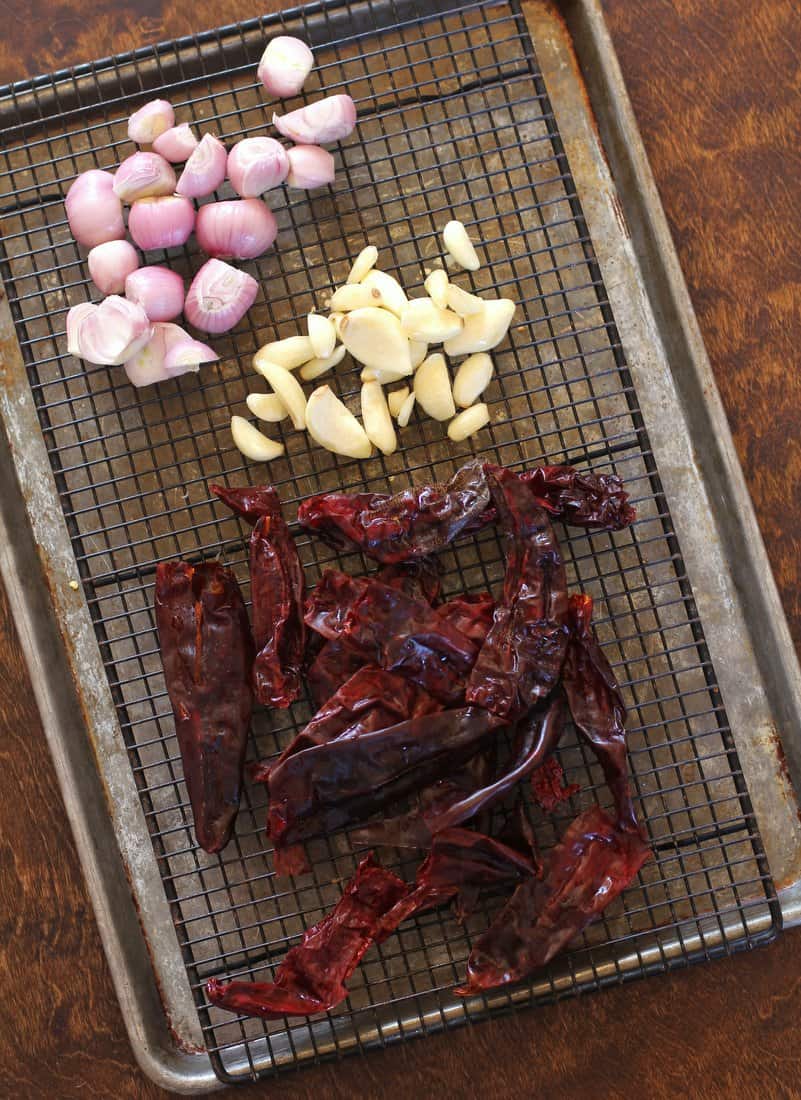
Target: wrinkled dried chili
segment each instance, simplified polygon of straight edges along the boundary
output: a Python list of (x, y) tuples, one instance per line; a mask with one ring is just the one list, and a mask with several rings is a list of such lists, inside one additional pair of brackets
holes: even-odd
[(446, 485), (425, 485), (404, 490), (393, 495), (370, 493), (328, 493), (309, 498), (301, 503), (297, 517), (302, 526), (315, 532), (338, 547), (352, 544), (361, 548), (365, 554), (386, 564), (429, 555), (444, 548), (481, 515), (490, 503), (489, 493), (481, 462), (474, 461), (462, 467)]
[(591, 622), (594, 603), (589, 595), (575, 594), (570, 596), (569, 611), (570, 639), (563, 672), (563, 685), (574, 722), (580, 734), (588, 743), (601, 765), (615, 804), (618, 819), (625, 828), (639, 829), (628, 780), (626, 736), (626, 708), (614, 674), (598, 643)]
[(450, 828), (439, 833), (433, 840), (430, 853), (418, 869), (414, 885), (382, 918), (376, 930), (375, 939), (380, 943), (396, 930), (399, 924), (413, 915), (455, 900), (457, 919), (462, 920), (471, 912), (482, 888), (519, 882), (537, 874), (537, 866), (531, 855), (522, 853), (487, 835), (461, 828)]
[(632, 881), (652, 853), (638, 833), (622, 828), (596, 805), (578, 816), (548, 856), (543, 879), (531, 878), (522, 883), (476, 943), (468, 960), (467, 981), (455, 992), (466, 996), (521, 979), (545, 965), (606, 908)]
[(484, 746), (500, 721), (479, 708), (461, 708), (412, 718), (387, 728), (336, 740), (295, 753), (269, 771), (268, 831), (275, 848), (276, 869), (294, 874), (293, 861), (282, 862), (283, 852), (299, 842), (359, 822), (388, 805), (419, 790), (462, 766)]
[(308, 1015), (329, 1010), (346, 998), (347, 990), (345, 984), (372, 943), (381, 920), (409, 890), (400, 878), (383, 868), (369, 855), (361, 862), (334, 909), (315, 925), (305, 931), (302, 942), (289, 950), (278, 970), (274, 982), (231, 981), (226, 983), (212, 978), (206, 985), (206, 995), (213, 1005), (240, 1014), (275, 1020), (286, 1015)]
[(281, 515), (278, 497), (273, 493), (272, 509), (257, 520), (250, 537), (250, 567), (253, 629), (257, 652), (253, 672), (254, 691), (259, 702), (265, 705), (284, 708), (296, 700), (300, 693), (306, 634), (303, 615), (305, 594), (304, 574), (293, 538)]
[(556, 687), (568, 642), (566, 577), (559, 546), (547, 515), (517, 476), (510, 471), (494, 468), (487, 475), (505, 535), (507, 560), (502, 600), (495, 609), (493, 623), (481, 648), (468, 682), (466, 700), (505, 717), (517, 717)]
[(216, 561), (194, 565), (179, 560), (159, 563), (156, 574), (155, 613), (167, 689), (173, 713), (198, 844), (210, 854), (221, 850), (230, 838), (239, 806), (245, 753), (252, 706), (251, 671), (254, 650), (245, 607), (235, 576)]

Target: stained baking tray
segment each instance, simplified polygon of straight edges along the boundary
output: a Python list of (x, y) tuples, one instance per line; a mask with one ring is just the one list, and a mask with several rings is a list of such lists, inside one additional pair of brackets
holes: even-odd
[[(192, 1092), (381, 1044), (764, 943), (797, 914), (799, 824), (790, 774), (798, 764), (799, 671), (731, 440), (598, 5), (592, 0), (546, 4), (333, 0), (0, 88), (0, 219), (5, 300), (0, 302), (2, 567), (133, 1046), (143, 1068), (167, 1088)], [(381, 265), (414, 289), (441, 253), (438, 230), (451, 215), (465, 220), (489, 261), (470, 281), (477, 290), (499, 288), (521, 305), (490, 390), (491, 426), (475, 443), (482, 455), (517, 467), (546, 459), (620, 473), (640, 512), (635, 528), (617, 535), (563, 532), (569, 577), (596, 597), (601, 639), (628, 695), (632, 782), (656, 855), (621, 901), (543, 974), (512, 989), (463, 1002), (449, 992), (497, 897), (462, 930), (445, 910), (423, 915), (365, 958), (346, 1004), (320, 1019), (267, 1023), (236, 1018), (208, 1007), (201, 987), (212, 974), (270, 977), (290, 943), (334, 901), (357, 856), (342, 836), (317, 843), (310, 875), (276, 881), (263, 828), (264, 793), (248, 787), (233, 844), (218, 858), (196, 850), (154, 633), (152, 600), (155, 565), (161, 558), (222, 556), (248, 588), (242, 527), (208, 496), (210, 479), (241, 483), (264, 472), (244, 467), (229, 438), (228, 421), (255, 383), (249, 359), (261, 342), (296, 332), (305, 313), (339, 283), (367, 239), (380, 247)], [(64, 323), (68, 307), (91, 297), (86, 265), (64, 222), (63, 194), (78, 171), (113, 167), (129, 150), (124, 133), (129, 112), (157, 91), (171, 98), (180, 115), (233, 138), (265, 129), (265, 103), (253, 73), (265, 39), (281, 29), (313, 44), (318, 63), (306, 91), (347, 89), (359, 103), (359, 131), (336, 152), (340, 171), (331, 192), (270, 194), (280, 227), (279, 248), (251, 266), (264, 292), (240, 330), (218, 341), (222, 363), (153, 390), (133, 391), (117, 368), (92, 367), (65, 355)], [(340, 485), (375, 487), (446, 476), (472, 449), (444, 444), (441, 425), (414, 419), (396, 455), (356, 464), (310, 448), (301, 433), (286, 433), (287, 457), (269, 468), (289, 512), (308, 493)], [(451, 590), (496, 585), (504, 565), (497, 537), (488, 531), (445, 556)], [(582, 791), (555, 820), (540, 822), (539, 839), (547, 849), (575, 811), (606, 794), (595, 766), (569, 736), (560, 759)], [(272, 755), (309, 715), (305, 702), (286, 715), (256, 714), (250, 757)], [(309, 583), (336, 560), (352, 571), (366, 564), (300, 537)], [(189, 274), (200, 261), (193, 247), (171, 254), (170, 263)], [(356, 372), (342, 372), (336, 384), (349, 399), (357, 392)]]

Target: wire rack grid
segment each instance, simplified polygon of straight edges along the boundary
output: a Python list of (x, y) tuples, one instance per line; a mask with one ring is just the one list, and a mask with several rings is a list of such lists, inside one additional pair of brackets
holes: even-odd
[[(525, 1002), (546, 1000), (762, 942), (776, 929), (776, 900), (684, 565), (581, 207), (523, 16), (515, 2), (481, 3), (458, 8), (417, 0), (334, 0), (88, 65), (0, 90), (0, 207), (3, 275), (79, 570), (212, 1061), (220, 1078), (231, 1081), (441, 1028)], [(457, 281), (470, 290), (508, 295), (520, 304), (508, 341), (494, 355), (497, 373), (487, 396), (493, 417), (476, 444), (487, 458), (517, 467), (548, 460), (620, 473), (640, 515), (632, 529), (615, 535), (560, 530), (571, 582), (595, 596), (599, 634), (628, 698), (632, 780), (655, 855), (623, 898), (544, 973), (514, 989), (465, 1003), (452, 996), (471, 943), (502, 899), (490, 896), (462, 928), (445, 909), (419, 916), (367, 957), (352, 979), (349, 1000), (324, 1018), (271, 1022), (235, 1018), (206, 1004), (202, 985), (212, 974), (270, 978), (289, 946), (334, 903), (359, 854), (342, 834), (311, 842), (312, 872), (293, 880), (275, 878), (266, 833), (264, 788), (247, 786), (235, 836), (222, 856), (210, 857), (196, 847), (154, 630), (153, 585), (157, 561), (223, 557), (249, 592), (243, 527), (208, 494), (210, 480), (242, 484), (265, 472), (246, 466), (230, 442), (229, 417), (259, 385), (249, 360), (261, 343), (302, 331), (304, 315), (343, 282), (354, 258), (367, 241), (379, 246), (381, 266), (418, 294), (427, 267), (441, 261), (440, 227), (452, 216), (464, 221), (489, 262)], [(216, 342), (221, 362), (153, 389), (133, 390), (120, 369), (90, 366), (66, 355), (65, 318), (70, 306), (93, 297), (85, 260), (66, 226), (62, 197), (75, 175), (91, 167), (113, 168), (128, 152), (126, 116), (155, 92), (170, 98), (179, 118), (234, 139), (264, 131), (270, 110), (254, 72), (266, 35), (296, 32), (315, 48), (316, 64), (304, 94), (348, 90), (359, 106), (358, 132), (337, 151), (337, 181), (314, 195), (281, 189), (266, 196), (280, 224), (277, 249), (246, 267), (258, 277), (263, 293), (240, 328)], [(306, 435), (277, 424), (287, 455), (269, 467), (290, 518), (305, 495), (337, 487), (387, 487), (447, 476), (472, 453), (472, 444), (451, 445), (438, 422), (414, 417), (395, 455), (357, 463), (311, 448)], [(446, 593), (497, 586), (504, 561), (496, 534), (488, 530), (442, 555)], [(571, 733), (559, 753), (568, 778), (582, 790), (555, 817), (538, 819), (538, 840), (547, 850), (579, 808), (609, 798), (597, 767)], [(286, 713), (256, 713), (249, 752), (252, 759), (274, 755), (309, 717), (305, 700)], [(328, 565), (366, 572), (359, 555), (338, 555), (295, 530), (310, 585)], [(190, 275), (203, 260), (192, 242), (185, 248), (147, 257)], [(343, 363), (333, 384), (350, 404), (358, 392), (358, 370)], [(413, 876), (414, 864), (392, 864)]]

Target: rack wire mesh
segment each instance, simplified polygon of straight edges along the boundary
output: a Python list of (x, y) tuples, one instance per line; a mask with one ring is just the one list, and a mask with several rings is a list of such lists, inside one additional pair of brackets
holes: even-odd
[[(446, 0), (333, 0), (87, 65), (0, 90), (0, 207), (3, 275), (79, 570), (212, 1061), (220, 1078), (230, 1081), (436, 1029), (525, 1002), (545, 1000), (760, 943), (776, 930), (775, 898), (709, 654), (597, 260), (521, 9), (507, 0), (452, 8)], [(514, 989), (464, 1003), (451, 995), (474, 937), (500, 902), (491, 896), (463, 928), (443, 909), (420, 916), (371, 953), (354, 976), (348, 1002), (318, 1020), (266, 1022), (233, 1017), (206, 1004), (202, 983), (213, 974), (270, 978), (290, 944), (335, 901), (358, 856), (342, 834), (311, 843), (312, 872), (292, 880), (275, 879), (265, 832), (263, 787), (247, 786), (233, 843), (217, 858), (197, 850), (154, 631), (153, 584), (156, 562), (169, 557), (225, 559), (249, 593), (243, 528), (208, 492), (209, 481), (246, 482), (264, 471), (245, 466), (230, 440), (228, 419), (258, 382), (248, 361), (262, 342), (297, 333), (308, 310), (323, 303), (367, 241), (379, 246), (381, 266), (418, 292), (427, 266), (441, 259), (439, 229), (452, 216), (465, 221), (489, 262), (460, 283), (479, 292), (504, 293), (521, 303), (508, 340), (494, 356), (498, 373), (488, 393), (492, 422), (476, 443), (486, 457), (511, 466), (561, 461), (620, 473), (634, 497), (639, 521), (623, 534), (562, 532), (570, 582), (595, 596), (600, 637), (630, 703), (629, 740), (634, 791), (656, 855), (624, 897), (544, 973)], [(92, 367), (66, 355), (65, 319), (68, 308), (93, 296), (85, 261), (66, 225), (62, 198), (75, 175), (91, 167), (112, 168), (128, 153), (127, 114), (156, 91), (171, 99), (180, 117), (233, 139), (265, 130), (265, 100), (253, 74), (266, 34), (299, 33), (317, 52), (306, 95), (347, 90), (359, 104), (359, 130), (339, 151), (336, 184), (313, 195), (282, 189), (267, 196), (280, 225), (277, 249), (250, 265), (264, 292), (239, 329), (216, 342), (222, 362), (154, 389), (132, 390), (119, 368)], [(472, 452), (472, 444), (451, 445), (435, 421), (414, 417), (395, 456), (356, 463), (310, 448), (306, 435), (277, 426), (287, 454), (269, 468), (289, 515), (305, 495), (335, 487), (400, 485), (447, 476)], [(497, 536), (489, 530), (443, 555), (446, 592), (496, 586), (504, 566)], [(559, 753), (568, 779), (581, 791), (553, 817), (538, 821), (538, 841), (547, 850), (579, 808), (609, 798), (595, 764), (571, 734)], [(306, 700), (287, 713), (259, 712), (253, 723), (250, 757), (270, 757), (308, 720)], [(332, 563), (356, 573), (368, 567), (358, 555), (338, 555), (295, 531), (310, 585)], [(185, 248), (150, 257), (190, 275), (201, 261), (192, 242)], [(348, 402), (358, 391), (358, 371), (343, 367), (334, 384)]]

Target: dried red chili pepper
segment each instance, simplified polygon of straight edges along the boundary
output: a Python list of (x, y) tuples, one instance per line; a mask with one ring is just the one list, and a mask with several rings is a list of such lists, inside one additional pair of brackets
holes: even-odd
[(251, 675), (253, 644), (245, 607), (235, 576), (216, 561), (194, 566), (180, 560), (159, 563), (156, 574), (155, 613), (167, 689), (171, 704), (198, 844), (210, 854), (221, 850), (230, 838), (239, 806), (244, 760), (252, 706)]
[(405, 920), (415, 914), (441, 905), (455, 898), (457, 919), (462, 920), (472, 911), (482, 888), (519, 882), (537, 873), (537, 867), (531, 856), (524, 854), (489, 836), (462, 828), (449, 828), (434, 837), (430, 853), (418, 869), (414, 885), (381, 919), (375, 933), (376, 942), (382, 942)]
[(426, 602), (372, 578), (353, 578), (334, 570), (327, 570), (306, 602), (306, 624), (328, 638), (341, 638), (364, 657), (364, 662), (374, 664), (407, 677), (444, 702), (452, 704), (462, 700), (467, 675), (475, 660), (478, 649), (477, 644), (453, 626)]
[(626, 708), (614, 674), (598, 643), (591, 623), (593, 608), (592, 597), (584, 594), (575, 594), (570, 597), (568, 614), (571, 633), (563, 673), (563, 684), (574, 723), (591, 748), (601, 765), (613, 798), (619, 822), (623, 827), (638, 830), (639, 826), (632, 800), (628, 777), (625, 721)]
[(434, 606), (440, 594), (441, 584), (439, 567), (437, 559), (425, 557), (383, 566), (374, 577), (380, 582), (399, 589), (413, 598), (425, 601)]
[(487, 474), (506, 538), (507, 561), (502, 601), (495, 609), (493, 623), (482, 646), (468, 681), (466, 696), (468, 702), (484, 707), (501, 716), (514, 717), (523, 713), (553, 689), (558, 681), (568, 641), (566, 577), (559, 546), (545, 511), (537, 504), (523, 482), (511, 471), (493, 468)]
[(301, 677), (306, 637), (306, 630), (303, 616), (305, 591), (304, 575), (293, 537), (281, 515), (279, 499), (273, 490), (261, 490), (264, 500), (271, 494), (272, 508), (257, 520), (250, 537), (250, 567), (253, 629), (257, 652), (253, 670), (254, 691), (259, 702), (265, 705), (284, 708), (296, 700), (301, 690)]
[[(365, 665), (365, 658), (344, 639), (336, 638), (325, 641), (309, 668), (306, 677), (312, 700), (318, 709), (356, 672)], [(312, 637), (322, 638), (322, 635), (313, 634)]]
[(568, 800), (580, 790), (580, 785), (576, 783), (568, 785), (564, 783), (564, 772), (561, 764), (555, 757), (551, 757), (532, 771), (530, 780), (532, 795), (536, 803), (547, 813), (553, 813), (560, 803)]
[(276, 504), (276, 492), (271, 486), (250, 486), (229, 488), (218, 484), (212, 484), (208, 487), (212, 493), (226, 504), (229, 508), (252, 526), (263, 516), (274, 513)]
[(345, 984), (372, 943), (381, 920), (409, 890), (405, 882), (379, 865), (370, 854), (361, 862), (334, 909), (315, 925), (304, 933), (302, 942), (289, 950), (277, 972), (275, 982), (221, 981), (213, 979), (206, 983), (206, 995), (213, 1005), (235, 1013), (275, 1020), (286, 1015), (309, 1015), (330, 1010), (347, 997)]
[(428, 848), (438, 833), (461, 824), (498, 802), (556, 748), (564, 728), (564, 705), (557, 695), (546, 708), (535, 709), (519, 723), (515, 750), (511, 761), (497, 774), (465, 775), (460, 782), (453, 782), (453, 777), (427, 792), (428, 797), (418, 810), (396, 817), (368, 823), (353, 833), (353, 840), (359, 844)]
[(370, 557), (387, 564), (434, 554), (450, 543), (486, 509), (490, 502), (489, 493), (481, 462), (474, 461), (462, 467), (446, 485), (426, 485), (407, 489), (393, 495), (369, 493), (330, 493), (308, 498), (299, 506), (298, 519), (302, 526), (317, 533), (337, 546), (354, 544)]
[(286, 874), (294, 871), (282, 864), (282, 851), (299, 842), (359, 822), (388, 805), (419, 790), (462, 766), (483, 747), (492, 732), (500, 724), (497, 718), (478, 708), (461, 708), (412, 718), (387, 728), (345, 737), (295, 753), (270, 770), (268, 831), (275, 848), (276, 867)]
[[(628, 496), (619, 477), (613, 474), (603, 475), (580, 471), (571, 466), (536, 466), (517, 475), (530, 489), (537, 503), (553, 516), (560, 519), (566, 524), (590, 529), (615, 531), (624, 529), (636, 520), (636, 511), (628, 502)], [(497, 519), (495, 508), (489, 508), (482, 517), (482, 526)], [(488, 464), (485, 468), (486, 472), (494, 468)]]
[(455, 991), (465, 997), (526, 977), (545, 965), (591, 922), (631, 883), (652, 853), (639, 834), (622, 828), (596, 805), (578, 816), (548, 856), (543, 879), (530, 878), (522, 883), (474, 946), (468, 962), (466, 982)]
[(467, 594), (450, 599), (436, 609), (439, 616), (447, 621), (467, 637), (479, 643), (483, 642), (492, 624), (495, 605), (494, 599), (489, 591), (473, 594)]

